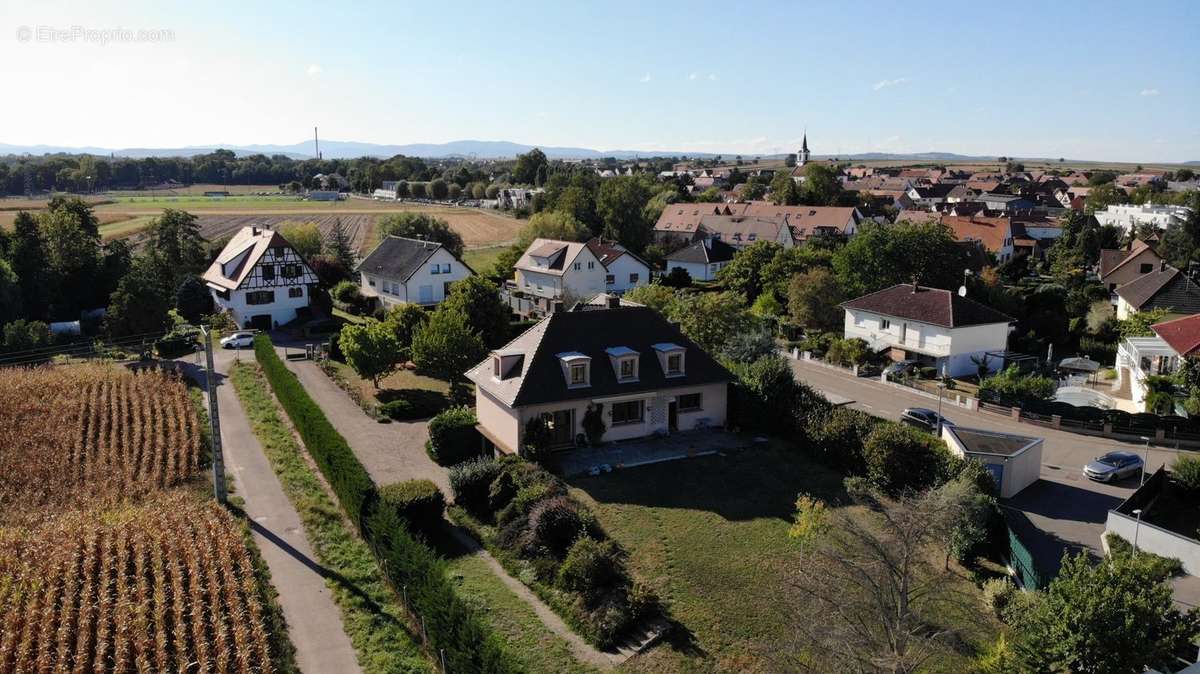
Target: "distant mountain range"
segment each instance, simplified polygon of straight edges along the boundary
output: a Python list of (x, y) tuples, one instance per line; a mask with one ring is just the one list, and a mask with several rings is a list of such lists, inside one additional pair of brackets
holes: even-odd
[[(511, 158), (538, 147), (551, 159), (597, 159), (610, 157), (623, 160), (636, 158), (689, 156), (693, 158), (734, 157), (737, 153), (718, 153), (687, 151), (601, 150), (573, 147), (539, 146), (503, 141), (462, 140), (438, 144), (429, 143), (396, 145), (348, 141), (322, 140), (319, 147), (325, 159), (348, 159), (366, 156), (384, 158), (400, 155), (427, 158), (471, 157), (479, 159), (496, 159)], [(287, 145), (213, 145), (172, 148), (114, 148), (0, 144), (0, 155), (37, 155), (61, 153), (139, 158), (148, 157), (184, 157), (210, 153), (217, 149), (231, 150), (239, 155), (261, 154), (270, 155), (282, 154), (295, 159), (310, 159), (315, 156), (311, 140)], [(976, 161), (995, 160), (995, 156), (964, 155), (946, 152), (896, 153), (869, 152), (835, 156), (839, 159), (853, 161)], [(743, 155), (744, 158), (779, 159), (785, 154)], [(821, 159), (830, 158), (836, 155), (813, 155)], [(1029, 160), (1046, 158), (1013, 158)], [(1194, 161), (1186, 164), (1200, 164)]]

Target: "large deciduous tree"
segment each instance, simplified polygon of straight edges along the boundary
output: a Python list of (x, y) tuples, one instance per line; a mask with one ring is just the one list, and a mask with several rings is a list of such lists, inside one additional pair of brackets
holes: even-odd
[(456, 386), (462, 382), (466, 369), (480, 361), (487, 350), (478, 332), (473, 330), (467, 317), (461, 311), (439, 307), (424, 325), (417, 328), (413, 337), (412, 350), (413, 359), (419, 368)]
[(916, 281), (923, 285), (952, 290), (962, 283), (967, 262), (966, 251), (955, 239), (951, 229), (937, 223), (920, 224), (903, 224), (892, 226), (868, 225), (863, 228), (833, 255), (833, 268), (842, 287), (850, 297), (854, 297), (898, 284)]
[(834, 274), (827, 268), (819, 267), (794, 275), (788, 287), (788, 312), (793, 323), (808, 330), (825, 331), (836, 331), (842, 323), (843, 312), (839, 306), (843, 298), (842, 291)]
[(504, 343), (509, 334), (510, 309), (500, 301), (497, 287), (485, 278), (473, 275), (452, 284), (449, 294), (441, 305), (448, 310), (460, 312), (467, 317), (472, 330), (478, 333), (486, 346), (494, 348)]
[(400, 359), (400, 348), (393, 330), (391, 326), (369, 318), (365, 323), (345, 325), (340, 332), (338, 345), (348, 363), (359, 376), (370, 380), (377, 390), (380, 379), (394, 370)]
[(168, 322), (168, 312), (171, 308), (172, 298), (169, 288), (164, 285), (164, 262), (151, 251), (136, 258), (129, 273), (121, 279), (110, 298), (105, 320), (105, 331), (111, 339), (137, 335), (151, 336), (165, 328)]
[(636, 253), (641, 252), (650, 242), (652, 225), (645, 220), (643, 209), (650, 197), (650, 191), (643, 179), (637, 176), (619, 176), (605, 180), (601, 185), (597, 197), (597, 210), (604, 223), (603, 233), (605, 237), (615, 240)]
[(20, 284), (23, 308), (26, 316), (32, 319), (44, 320), (49, 318), (49, 299), (47, 259), (43, 238), (36, 219), (26, 211), (17, 212), (14, 224), (14, 230), (10, 241), (9, 260)]
[(518, 155), (511, 173), (513, 182), (521, 184), (535, 184), (540, 168), (544, 176), (545, 167), (548, 163), (546, 155), (539, 148), (535, 148), (526, 153)]
[(781, 245), (775, 242), (762, 240), (756, 242), (740, 251), (729, 263), (718, 272), (717, 279), (725, 288), (743, 295), (752, 303), (764, 289), (762, 273), (767, 266), (783, 249)]

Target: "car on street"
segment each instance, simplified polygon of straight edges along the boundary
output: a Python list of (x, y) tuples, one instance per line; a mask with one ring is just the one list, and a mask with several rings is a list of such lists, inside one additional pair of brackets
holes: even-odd
[(221, 347), (227, 349), (235, 349), (248, 348), (253, 346), (253, 341), (256, 333), (252, 331), (238, 331), (224, 337), (220, 340)]
[(1090, 479), (1102, 482), (1115, 482), (1140, 473), (1143, 469), (1143, 459), (1136, 453), (1125, 451), (1113, 451), (1098, 457), (1084, 466), (1083, 472)]
[[(936, 433), (938, 429), (939, 414), (935, 411), (924, 408), (905, 408), (900, 416), (900, 421), (911, 426), (927, 431)], [(941, 416), (941, 426), (955, 426), (953, 422), (943, 416)]]

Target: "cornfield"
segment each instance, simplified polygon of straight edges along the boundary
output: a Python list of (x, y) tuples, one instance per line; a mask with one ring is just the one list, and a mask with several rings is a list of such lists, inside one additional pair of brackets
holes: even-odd
[(41, 514), (67, 504), (115, 502), (179, 484), (196, 474), (202, 461), (199, 422), (184, 384), (172, 375), (153, 371), (132, 372), (115, 366), (85, 365), (68, 367), (46, 367), (0, 371), (0, 501), (0, 524), (12, 523), (23, 515)]
[(10, 528), (0, 535), (0, 672), (272, 672), (270, 642), (264, 623), (264, 609), (251, 560), (238, 525), (229, 513), (212, 502), (200, 501), (184, 490), (175, 490), (148, 504), (103, 511), (77, 511), (15, 534)]

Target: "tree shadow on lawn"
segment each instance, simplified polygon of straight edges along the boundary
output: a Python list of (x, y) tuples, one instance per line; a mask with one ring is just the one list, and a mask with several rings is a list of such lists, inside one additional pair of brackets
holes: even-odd
[(573, 478), (567, 482), (601, 504), (625, 504), (659, 508), (674, 508), (709, 511), (731, 521), (750, 520), (769, 516), (790, 522), (794, 517), (796, 497), (801, 493), (811, 494), (830, 502), (844, 502), (846, 496), (840, 475), (799, 450), (772, 446), (764, 448), (751, 448), (723, 455), (712, 455), (623, 469), (604, 475)]
[(386, 403), (398, 400), (404, 400), (418, 407), (433, 407), (449, 405), (449, 397), (443, 392), (426, 389), (411, 388), (399, 389), (385, 388), (378, 391), (375, 396), (380, 403)]

